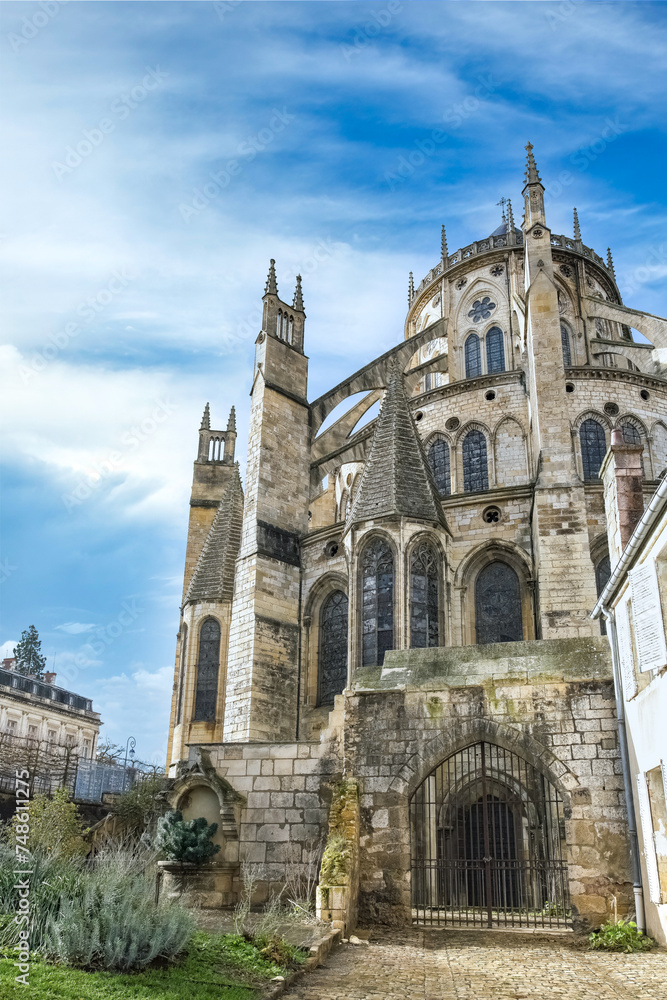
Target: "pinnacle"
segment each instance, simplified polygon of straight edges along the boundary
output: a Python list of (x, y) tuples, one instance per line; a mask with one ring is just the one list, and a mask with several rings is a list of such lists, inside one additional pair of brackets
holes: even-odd
[(415, 295), (413, 274), (412, 270), (409, 274), (408, 304), (411, 304), (414, 299)]
[(508, 232), (513, 232), (515, 227), (513, 212), (512, 208), (511, 199), (507, 198)]
[(227, 432), (236, 432), (236, 422), (235, 407), (232, 405), (229, 417), (227, 427)]
[(446, 260), (448, 256), (448, 251), (446, 234), (445, 225), (443, 224), (441, 228), (441, 256), (443, 260)]
[(532, 151), (533, 147), (529, 141), (525, 147), (527, 151), (526, 173), (525, 178), (526, 184), (541, 184), (541, 182)]
[(271, 258), (264, 294), (270, 294), (277, 295), (278, 293), (275, 269), (275, 260)]
[(612, 254), (610, 248), (607, 248), (607, 268), (615, 279), (615, 271)]
[(208, 401), (205, 406), (200, 427), (200, 430), (210, 430), (210, 409)]
[(296, 286), (292, 305), (294, 309), (303, 312), (304, 310), (301, 281), (302, 281), (301, 275), (296, 275)]
[(578, 216), (576, 206), (573, 210), (573, 224), (574, 238), (576, 242), (581, 242), (581, 234)]
[(393, 365), (358, 492), (347, 522), (348, 528), (357, 523), (383, 517), (397, 518), (406, 517), (431, 523), (444, 523), (437, 493), (419, 435), (416, 430), (408, 405), (403, 375), (399, 365)]

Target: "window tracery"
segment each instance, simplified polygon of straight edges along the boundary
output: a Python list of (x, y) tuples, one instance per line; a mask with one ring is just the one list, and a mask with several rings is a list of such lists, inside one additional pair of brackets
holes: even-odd
[(518, 641), (523, 641), (523, 627), (521, 591), (518, 575), (508, 563), (497, 560), (490, 563), (480, 571), (475, 582), (475, 612), (476, 640), (478, 644)]
[(480, 342), (478, 335), (473, 333), (469, 335), (465, 342), (465, 346), (464, 350), (465, 356), (465, 366), (466, 378), (472, 378), (480, 376), (482, 372)]
[(218, 682), (221, 632), (219, 623), (214, 618), (208, 618), (203, 623), (200, 631), (195, 703), (193, 721), (214, 721), (216, 716), (216, 709)]
[(389, 544), (381, 539), (374, 539), (364, 552), (362, 566), (362, 666), (378, 666), (383, 664), (386, 651), (393, 648), (394, 559)]
[(569, 333), (567, 326), (561, 322), (560, 328), (563, 360), (564, 367), (571, 367), (572, 361)]
[(502, 329), (494, 325), (487, 333), (485, 338), (486, 344), (487, 373), (491, 374), (505, 371), (504, 340)]
[(586, 480), (593, 480), (598, 478), (601, 465), (607, 450), (605, 430), (601, 423), (593, 418), (588, 418), (582, 422), (579, 430), (584, 478)]
[(411, 643), (412, 648), (424, 648), (440, 645), (439, 620), (439, 560), (435, 548), (427, 541), (418, 544), (413, 551), (410, 562), (410, 609)]
[(318, 685), (318, 705), (332, 705), (336, 695), (343, 691), (347, 682), (348, 597), (342, 590), (335, 590), (324, 600), (320, 613), (320, 639)]
[(464, 492), (476, 492), (488, 489), (488, 471), (486, 439), (483, 433), (476, 429), (472, 429), (466, 435), (463, 441), (462, 448), (463, 473), (464, 481)]
[(451, 491), (451, 474), (450, 451), (448, 442), (442, 438), (437, 438), (430, 446), (428, 450), (428, 459), (434, 478), (438, 490), (441, 495), (450, 495)]

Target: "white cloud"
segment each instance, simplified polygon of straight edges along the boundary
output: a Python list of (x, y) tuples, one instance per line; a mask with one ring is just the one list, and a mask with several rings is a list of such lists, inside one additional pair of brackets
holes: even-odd
[(74, 635), (87, 632), (95, 628), (96, 624), (86, 624), (75, 622), (70, 622), (55, 626), (55, 628), (71, 635)]
[(165, 764), (174, 667), (165, 666), (153, 671), (139, 665), (130, 675), (124, 672), (107, 678), (96, 678), (87, 687), (87, 696), (93, 698), (94, 708), (100, 713), (104, 724), (101, 732), (103, 738), (124, 746), (129, 736), (134, 736), (137, 741), (136, 753), (139, 760)]
[(19, 639), (15, 640), (9, 640), (4, 642), (0, 647), (0, 659), (8, 658), (12, 658), (14, 655), (14, 648), (18, 643)]

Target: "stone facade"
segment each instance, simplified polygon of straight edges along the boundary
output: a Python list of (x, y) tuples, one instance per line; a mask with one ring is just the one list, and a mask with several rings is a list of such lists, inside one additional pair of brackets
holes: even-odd
[[(574, 239), (550, 233), (542, 183), (528, 147), (522, 229), (515, 227), (511, 203), (492, 236), (449, 254), (443, 229), (441, 259), (415, 290), (411, 277), (403, 340), (318, 399), (308, 402), (305, 314), (299, 278), (291, 305), (279, 297), (273, 260), (266, 285), (253, 374), (245, 492), (231, 501), (234, 453), (231, 432), (211, 432), (206, 410), (195, 469), (168, 761), (176, 803), (192, 800), (193, 781), (213, 789), (230, 818), (219, 862), (265, 864), (264, 896), (285, 877), (285, 865), (306, 858), (314, 840), (327, 836), (332, 789), (343, 779), (359, 788), (358, 876), (335, 899), (342, 927), (358, 905), (363, 918), (397, 924), (420, 918), (415, 910), (415, 829), (410, 806), (437, 767), (467, 747), (488, 746), (513, 755), (560, 809), (557, 824), (548, 832), (528, 787), (499, 776), (489, 801), (511, 831), (502, 847), (512, 864), (523, 864), (542, 836), (538, 869), (557, 846), (570, 897), (559, 904), (536, 882), (530, 908), (534, 920), (542, 907), (582, 926), (604, 920), (614, 900), (622, 912), (633, 908), (609, 648), (591, 614), (608, 567), (609, 551), (600, 466), (614, 429), (641, 450), (644, 495), (651, 495), (667, 463), (667, 382), (658, 351), (632, 341), (631, 326), (649, 335), (657, 349), (667, 345), (667, 321), (623, 307), (612, 264), (583, 244), (576, 213)], [(501, 863), (484, 855), (478, 823), (488, 804), (469, 773), (460, 841), (476, 866)], [(442, 850), (451, 833), (439, 814), (433, 821), (438, 853), (427, 861), (443, 872)], [(360, 427), (367, 410), (382, 399), (379, 417)], [(500, 893), (519, 899), (512, 875)], [(213, 654), (216, 664), (214, 700), (210, 692)], [(431, 882), (433, 899), (447, 896)]]

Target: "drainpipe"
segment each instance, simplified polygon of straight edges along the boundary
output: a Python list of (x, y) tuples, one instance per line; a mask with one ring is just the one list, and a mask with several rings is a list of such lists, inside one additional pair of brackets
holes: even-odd
[(611, 651), (619, 738), (628, 824), (636, 919), (637, 929), (645, 931), (644, 901), (636, 820), (632, 790), (632, 781), (625, 720), (624, 702), (616, 626), (614, 612), (600, 603), (600, 609), (607, 625)]

